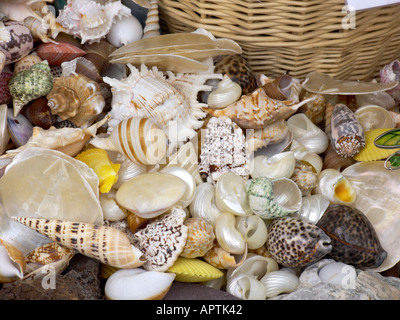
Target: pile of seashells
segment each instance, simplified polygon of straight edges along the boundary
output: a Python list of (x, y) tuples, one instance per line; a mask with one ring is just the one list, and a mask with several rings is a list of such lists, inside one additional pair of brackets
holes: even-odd
[(0, 1), (1, 20), (0, 25), (0, 122), (0, 283), (39, 279), (45, 275), (43, 268), (53, 268), (59, 275), (65, 270), (74, 254), (79, 253), (101, 262), (106, 299), (163, 299), (174, 281), (199, 283), (225, 291), (241, 299), (265, 299), (296, 290), (302, 269), (325, 257), (359, 268), (380, 272), (390, 269), (400, 260), (399, 231), (400, 171), (389, 170), (384, 161), (400, 148), (399, 142), (390, 149), (377, 146), (374, 141), (400, 126), (400, 63), (397, 59), (381, 70), (380, 82), (354, 82), (337, 80), (317, 72), (311, 72), (306, 79), (297, 79), (285, 74), (275, 79), (262, 74), (254, 75), (239, 46), (230, 39), (218, 39), (204, 29), (182, 34), (160, 34), (157, 1), (134, 1), (149, 10), (144, 29), (128, 7), (120, 1), (81, 0), (55, 1), (57, 11), (50, 10), (51, 1)]

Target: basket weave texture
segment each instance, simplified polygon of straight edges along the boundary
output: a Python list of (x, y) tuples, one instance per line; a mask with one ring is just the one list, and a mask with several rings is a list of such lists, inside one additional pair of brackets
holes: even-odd
[[(169, 33), (191, 32), (198, 28), (204, 28), (218, 38), (228, 38), (236, 41), (243, 48), (243, 55), (249, 62), (255, 73), (262, 73), (269, 76), (278, 76), (286, 72), (296, 77), (305, 77), (310, 71), (318, 71), (329, 74), (338, 79), (367, 81), (379, 76), (379, 71), (383, 66), (400, 57), (400, 5), (395, 5), (356, 12), (353, 20), (349, 20), (348, 12), (344, 9), (344, 0), (276, 0), (272, 1), (252, 0), (158, 0), (161, 24)], [(355, 21), (355, 28), (344, 28), (350, 21)]]

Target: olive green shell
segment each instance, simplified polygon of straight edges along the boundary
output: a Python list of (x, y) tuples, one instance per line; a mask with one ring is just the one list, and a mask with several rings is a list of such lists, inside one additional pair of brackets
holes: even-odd
[(53, 77), (49, 66), (46, 62), (42, 62), (32, 66), (30, 69), (22, 71), (16, 74), (10, 79), (9, 84), (9, 89), (13, 99), (14, 109), (14, 113), (17, 109), (19, 113), (19, 111), (24, 105), (31, 101), (40, 97), (45, 96), (50, 92), (53, 86)]
[(238, 83), (242, 88), (242, 94), (247, 94), (252, 92), (257, 89), (256, 79), (255, 75), (249, 63), (240, 55), (225, 55), (220, 57), (220, 58), (215, 64), (214, 72), (217, 73), (225, 74), (234, 82)]
[(273, 220), (269, 228), (268, 237), (266, 244), (269, 252), (276, 261), (281, 265), (288, 267), (303, 267), (311, 264), (317, 261), (329, 253), (332, 249), (330, 242), (330, 238), (317, 226), (299, 218), (287, 216)]
[(360, 269), (379, 267), (383, 263), (388, 253), (381, 247), (379, 239), (372, 225), (366, 216), (360, 210), (344, 205), (337, 204), (330, 205), (317, 224), (331, 239), (333, 249), (330, 254), (331, 258), (337, 261), (352, 265)]

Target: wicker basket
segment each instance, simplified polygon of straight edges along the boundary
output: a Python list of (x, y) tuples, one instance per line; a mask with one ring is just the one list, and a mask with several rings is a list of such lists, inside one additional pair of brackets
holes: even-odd
[(370, 80), (379, 75), (380, 68), (394, 60), (400, 58), (400, 4), (357, 12), (355, 16), (356, 29), (345, 29), (341, 24), (347, 13), (342, 11), (344, 6), (344, 0), (266, 0), (158, 0), (161, 24), (169, 33), (189, 32), (201, 27), (211, 32), (215, 37), (232, 39), (241, 45), (244, 57), (248, 60), (255, 72), (271, 76), (277, 76), (289, 71), (292, 76), (303, 78), (311, 71), (317, 70), (329, 74), (337, 79), (358, 80)]

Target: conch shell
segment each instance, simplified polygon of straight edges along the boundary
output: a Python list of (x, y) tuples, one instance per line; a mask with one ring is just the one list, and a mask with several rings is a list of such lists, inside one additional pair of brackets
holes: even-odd
[(223, 109), (202, 108), (214, 117), (226, 116), (230, 118), (242, 128), (249, 129), (260, 129), (276, 121), (289, 118), (292, 115), (303, 105), (315, 99), (315, 97), (303, 100), (303, 101), (296, 103), (292, 100), (281, 101), (270, 98), (265, 92), (263, 88), (259, 88), (250, 94), (242, 96), (240, 100)]
[(120, 268), (135, 268), (143, 265), (144, 261), (140, 260), (142, 253), (140, 250), (131, 244), (126, 234), (119, 230), (111, 227), (95, 225), (79, 222), (74, 222), (54, 220), (19, 217), (12, 217), (17, 221), (45, 235), (51, 239), (69, 248), (77, 250), (78, 252), (91, 258), (96, 259), (105, 264)]
[(51, 109), (53, 114), (59, 115), (62, 120), (70, 119), (78, 127), (87, 127), (92, 124), (97, 116), (102, 112), (105, 105), (105, 101), (101, 93), (101, 89), (98, 83), (81, 74), (71, 74), (70, 76), (55, 78), (53, 88), (46, 97), (48, 100), (48, 105)]

